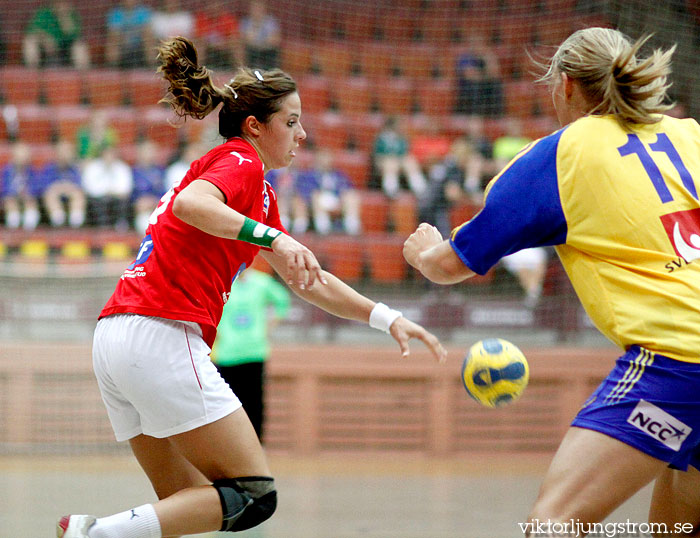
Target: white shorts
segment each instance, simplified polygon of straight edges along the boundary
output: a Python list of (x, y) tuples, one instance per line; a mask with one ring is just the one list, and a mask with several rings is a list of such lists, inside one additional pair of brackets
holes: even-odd
[(95, 330), (93, 346), (93, 366), (98, 383), (117, 441), (124, 441), (141, 434), (162, 438), (188, 431), (220, 419), (241, 407), (241, 403), (222, 378), (209, 356), (210, 349), (203, 339), (200, 327), (195, 323), (129, 314), (119, 314), (100, 319)]

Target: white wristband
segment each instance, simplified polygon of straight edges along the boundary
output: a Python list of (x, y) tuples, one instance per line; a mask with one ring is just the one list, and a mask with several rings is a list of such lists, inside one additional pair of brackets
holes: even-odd
[(402, 316), (401, 312), (390, 308), (386, 305), (382, 303), (376, 303), (376, 304), (370, 314), (369, 323), (370, 327), (389, 333), (389, 330), (394, 321), (398, 318)]

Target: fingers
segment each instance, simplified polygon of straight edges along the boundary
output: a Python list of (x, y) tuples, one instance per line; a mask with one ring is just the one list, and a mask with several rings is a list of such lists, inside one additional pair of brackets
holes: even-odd
[(290, 286), (296, 285), (301, 289), (311, 289), (317, 281), (325, 285), (327, 282), (320, 265), (313, 253), (305, 247), (299, 244), (302, 249), (296, 249), (288, 253), (287, 260), (287, 281)]
[(439, 363), (443, 363), (446, 362), (447, 356), (447, 351), (440, 342), (433, 334), (423, 330), (419, 336), (418, 334), (418, 338), (421, 339), (428, 348)]
[(436, 336), (426, 330), (422, 327), (402, 317), (397, 319), (391, 327), (392, 334), (399, 344), (402, 353), (402, 357), (407, 358), (410, 353), (408, 343), (411, 338), (416, 338), (422, 341), (439, 363), (444, 363), (447, 358), (447, 352)]

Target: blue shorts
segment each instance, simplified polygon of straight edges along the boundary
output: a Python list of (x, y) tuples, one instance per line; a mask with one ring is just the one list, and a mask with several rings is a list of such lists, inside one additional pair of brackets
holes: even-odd
[(626, 353), (617, 359), (616, 366), (584, 404), (572, 423), (573, 426), (594, 430), (610, 436), (660, 460), (668, 462), (670, 467), (686, 471), (689, 464), (700, 469), (700, 364), (675, 360), (633, 345)]

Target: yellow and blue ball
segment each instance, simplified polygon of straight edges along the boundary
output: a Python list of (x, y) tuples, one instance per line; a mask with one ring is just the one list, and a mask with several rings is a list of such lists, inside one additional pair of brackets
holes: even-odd
[(529, 381), (529, 365), (524, 355), (519, 348), (510, 342), (499, 338), (480, 340), (471, 347), (463, 362), (462, 369), (462, 380), (467, 393), (474, 399), (483, 405), (489, 407), (498, 407), (512, 402), (519, 398)]

